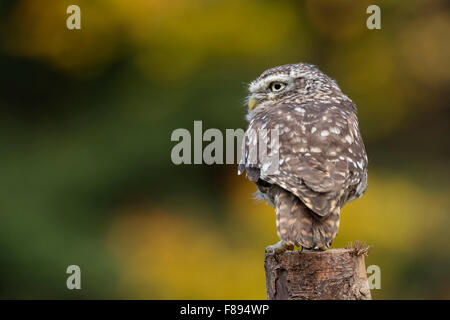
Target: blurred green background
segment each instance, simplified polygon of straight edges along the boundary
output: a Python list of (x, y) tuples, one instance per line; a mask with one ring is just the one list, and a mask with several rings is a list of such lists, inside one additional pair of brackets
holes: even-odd
[[(267, 68), (286, 63), (306, 62), (315, 64), (339, 83), (343, 91), (358, 105), (360, 125), (369, 155), (369, 189), (363, 198), (344, 207), (341, 228), (333, 247), (344, 247), (349, 241), (364, 240), (373, 247), (365, 265), (377, 264), (381, 269), (381, 290), (372, 290), (374, 299), (450, 298), (450, 235), (449, 129), (450, 31), (449, 4), (445, 1), (407, 1), (317, 0), (305, 1), (69, 0), (1, 0), (0, 5), (0, 298), (37, 298), (262, 299), (266, 298), (263, 263), (264, 247), (277, 241), (273, 209), (250, 198), (256, 186), (236, 174), (236, 165), (173, 165), (169, 156), (175, 143), (170, 141), (171, 132), (179, 127), (193, 130), (193, 120), (203, 120), (203, 128), (244, 128), (246, 85)], [(81, 266), (82, 290), (66, 290), (66, 267), (72, 264)], [(382, 30), (366, 29), (366, 7), (374, 3), (381, 7)], [(82, 30), (68, 31), (66, 8), (72, 4), (80, 5)]]

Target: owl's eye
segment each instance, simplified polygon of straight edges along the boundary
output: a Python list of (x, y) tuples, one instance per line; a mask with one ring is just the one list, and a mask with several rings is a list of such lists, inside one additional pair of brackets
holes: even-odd
[(278, 92), (283, 90), (286, 86), (286, 84), (281, 82), (274, 82), (270, 84), (270, 90), (273, 92)]

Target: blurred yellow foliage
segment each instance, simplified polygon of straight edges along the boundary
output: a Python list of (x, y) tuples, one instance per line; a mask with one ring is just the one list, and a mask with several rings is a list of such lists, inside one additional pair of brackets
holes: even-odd
[(21, 0), (14, 8), (13, 12), (1, 26), (9, 30), (2, 44), (3, 49), (11, 54), (42, 59), (62, 69), (75, 74), (96, 74), (105, 66), (112, 62), (118, 53), (119, 30), (117, 25), (108, 15), (108, 4), (103, 1), (78, 1), (81, 8), (81, 30), (71, 31), (66, 28), (66, 20), (69, 16), (66, 12), (67, 7), (73, 3), (67, 0), (60, 1), (44, 0)]
[(437, 87), (448, 86), (450, 79), (450, 70), (447, 65), (450, 58), (450, 44), (447, 38), (450, 31), (450, 15), (444, 11), (435, 15), (429, 15), (414, 19), (405, 28), (401, 35), (401, 40), (398, 44), (398, 48), (407, 65), (406, 72), (410, 73), (420, 83), (430, 87)]
[[(166, 298), (185, 299), (265, 299), (265, 281), (263, 269), (263, 253), (264, 247), (277, 241), (273, 208), (250, 198), (256, 187), (243, 178), (230, 174), (227, 179), (228, 206), (226, 219), (220, 225), (211, 220), (198, 218), (198, 212), (174, 212), (169, 208), (154, 208), (150, 206), (139, 210), (125, 210), (113, 222), (108, 243), (122, 268), (121, 294), (127, 297), (162, 299)], [(333, 247), (344, 247), (349, 241), (364, 240), (374, 248), (370, 255), (372, 263), (379, 264), (385, 261), (383, 250), (410, 253), (427, 241), (428, 235), (433, 233), (444, 221), (445, 217), (436, 200), (445, 195), (448, 190), (433, 194), (403, 178), (372, 173), (366, 195), (343, 208), (341, 228)], [(390, 274), (386, 274), (386, 279), (392, 278), (399, 261), (393, 260), (389, 265)], [(450, 207), (449, 200), (446, 207)]]
[(11, 30), (2, 46), (12, 54), (45, 59), (51, 63), (71, 73), (88, 75), (99, 71), (124, 51), (124, 45), (132, 48), (135, 52), (135, 60), (140, 70), (153, 79), (157, 78), (161, 80), (180, 79), (187, 74), (195, 71), (199, 64), (212, 55), (219, 59), (229, 56), (242, 58), (251, 61), (258, 56), (264, 57), (272, 55), (286, 48), (296, 25), (296, 20), (291, 7), (287, 4), (251, 1), (242, 2), (236, 1), (192, 1), (180, 0), (174, 1), (152, 0), (125, 1), (121, 0), (81, 1), (77, 2), (81, 9), (82, 30), (70, 31), (65, 27), (66, 9), (72, 2), (66, 0), (62, 1), (42, 0), (21, 0), (4, 26)]
[(263, 277), (263, 270), (260, 263), (262, 257), (261, 252), (255, 252), (249, 251), (247, 246), (233, 247), (227, 240), (227, 236), (223, 229), (209, 222), (196, 218), (194, 213), (185, 212), (181, 213), (175, 213), (162, 209), (149, 209), (148, 211), (124, 214), (114, 221), (111, 232), (110, 244), (119, 262), (123, 266), (121, 287), (118, 292), (125, 298), (170, 299), (237, 299), (243, 296), (254, 299), (265, 299), (265, 283), (260, 281)]
[(367, 31), (365, 21), (367, 17), (366, 13), (366, 9), (372, 2), (365, 0), (360, 1), (348, 0), (308, 0), (306, 3), (306, 8), (311, 22), (319, 32), (335, 41), (346, 41), (353, 40), (361, 35), (365, 31)]

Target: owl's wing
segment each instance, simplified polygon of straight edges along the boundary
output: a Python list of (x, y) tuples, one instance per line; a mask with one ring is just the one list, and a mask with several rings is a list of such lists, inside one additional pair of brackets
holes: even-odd
[[(242, 157), (240, 171), (245, 168), (250, 179), (255, 182), (259, 178), (270, 183), (278, 185), (299, 197), (305, 205), (320, 216), (327, 216), (346, 202), (362, 195), (366, 186), (367, 159), (364, 146), (359, 131), (357, 119), (352, 106), (314, 103), (297, 105), (284, 104), (262, 113), (255, 115), (250, 123), (243, 142)], [(252, 146), (256, 145), (260, 146), (260, 139), (256, 144), (249, 132), (263, 132), (267, 130), (268, 150), (272, 151), (270, 146), (273, 141), (271, 132), (277, 131), (279, 139), (278, 158), (258, 157), (257, 161), (251, 161), (250, 152)], [(274, 171), (274, 161), (279, 163)], [(258, 139), (264, 138), (264, 134), (259, 134)]]

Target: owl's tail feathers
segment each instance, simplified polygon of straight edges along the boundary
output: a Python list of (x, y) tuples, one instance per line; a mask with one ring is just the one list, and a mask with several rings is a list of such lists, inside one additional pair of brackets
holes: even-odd
[(313, 212), (302, 203), (300, 199), (291, 193), (282, 189), (277, 192), (274, 198), (274, 202), (276, 210), (276, 217), (277, 231), (279, 238), (289, 244), (291, 244), (309, 249), (322, 250), (326, 250), (331, 244), (338, 231), (340, 214), (338, 209), (326, 217), (320, 217)]

